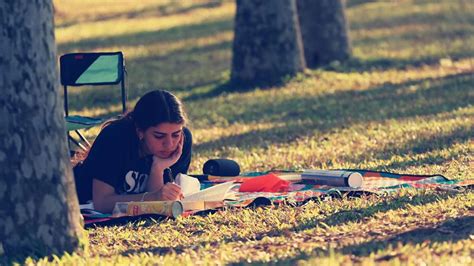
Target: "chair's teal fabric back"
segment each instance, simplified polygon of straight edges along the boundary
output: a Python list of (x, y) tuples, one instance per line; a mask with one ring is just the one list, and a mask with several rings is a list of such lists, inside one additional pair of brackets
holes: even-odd
[(117, 84), (121, 82), (123, 78), (123, 54), (120, 52), (115, 52), (111, 53), (72, 53), (61, 56), (60, 61), (61, 83), (63, 85), (70, 86), (93, 85), (98, 85)]

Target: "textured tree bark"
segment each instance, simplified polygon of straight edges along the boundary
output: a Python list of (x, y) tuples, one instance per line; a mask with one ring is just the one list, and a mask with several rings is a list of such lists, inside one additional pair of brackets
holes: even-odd
[(351, 50), (350, 39), (348, 33), (348, 27), (344, 12), (345, 6), (345, 0), (298, 0), (297, 4), (299, 21), (300, 25), (306, 63), (309, 68), (315, 68), (319, 66), (327, 64), (333, 61), (343, 61), (349, 58), (351, 54)]
[(296, 4), (294, 0), (253, 0), (249, 1), (245, 0), (237, 0), (237, 8), (235, 20), (232, 67), (231, 74), (231, 80), (233, 84), (250, 85), (271, 85), (279, 82), (287, 75), (291, 76), (303, 70), (305, 67), (301, 38), (296, 11)]
[(61, 99), (58, 92), (54, 33), (53, 8), (51, 1), (19, 1), (0, 1), (0, 153), (0, 256), (46, 255), (77, 251), (83, 246), (83, 232), (80, 220), (79, 208), (69, 161)]

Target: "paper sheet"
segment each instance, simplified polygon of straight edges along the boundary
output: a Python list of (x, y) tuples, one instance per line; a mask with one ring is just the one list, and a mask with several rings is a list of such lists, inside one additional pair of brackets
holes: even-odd
[(200, 183), (198, 179), (181, 173), (179, 173), (176, 178), (176, 184), (178, 184), (181, 188), (184, 197), (186, 197), (192, 194), (200, 191)]
[(227, 182), (217, 185), (213, 186), (195, 193), (185, 197), (182, 201), (222, 201), (227, 198), (229, 192), (234, 185), (235, 185), (234, 182)]
[(181, 186), (182, 191), (184, 196), (183, 202), (190, 201), (222, 201), (228, 197), (232, 197), (230, 193), (231, 188), (235, 185), (233, 181), (220, 184), (213, 186), (203, 190), (200, 190), (200, 183), (198, 179), (184, 174), (179, 173), (176, 178), (176, 183)]

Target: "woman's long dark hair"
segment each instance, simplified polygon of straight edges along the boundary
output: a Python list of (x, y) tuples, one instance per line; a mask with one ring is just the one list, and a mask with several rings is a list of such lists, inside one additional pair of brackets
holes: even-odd
[(150, 127), (166, 122), (180, 124), (185, 124), (187, 119), (181, 101), (173, 94), (165, 90), (155, 90), (147, 93), (140, 98), (132, 111), (125, 116), (133, 121), (136, 128), (144, 131)]
[[(111, 124), (124, 122), (127, 123), (132, 123), (135, 128), (144, 131), (149, 128), (164, 122), (180, 124), (186, 124), (187, 118), (182, 103), (177, 97), (168, 91), (164, 90), (154, 90), (147, 93), (140, 98), (136, 104), (133, 110), (121, 118), (107, 121), (103, 124), (103, 128)], [(87, 157), (88, 151), (78, 152), (71, 160), (74, 165), (83, 160)]]

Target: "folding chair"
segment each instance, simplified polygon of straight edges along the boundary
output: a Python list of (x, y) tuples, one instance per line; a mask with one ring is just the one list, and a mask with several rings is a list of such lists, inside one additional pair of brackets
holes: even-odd
[[(86, 129), (102, 124), (105, 119), (87, 117), (75, 115), (71, 116), (69, 115), (67, 86), (100, 85), (112, 85), (121, 84), (121, 90), (122, 112), (126, 113), (126, 104), (127, 98), (125, 86), (125, 77), (126, 71), (122, 52), (100, 52), (98, 53), (73, 53), (65, 54), (60, 57), (60, 75), (61, 83), (64, 88), (64, 103), (65, 117), (67, 125), (67, 132), (69, 143), (73, 143), (78, 147), (86, 151), (91, 145), (79, 130)], [(70, 132), (75, 131), (79, 139), (72, 138)]]

